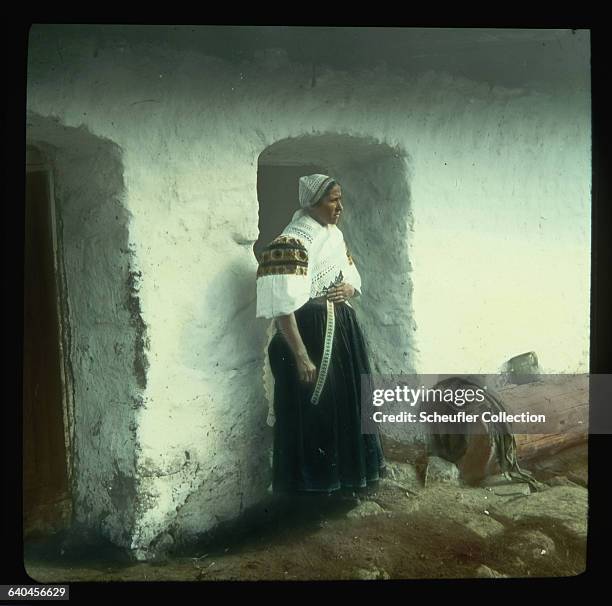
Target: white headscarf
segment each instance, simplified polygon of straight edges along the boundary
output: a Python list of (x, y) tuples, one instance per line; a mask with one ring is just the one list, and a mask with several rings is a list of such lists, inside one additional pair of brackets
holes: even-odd
[(314, 205), (319, 202), (324, 192), (328, 186), (334, 179), (326, 175), (318, 174), (313, 174), (299, 177), (299, 200), (301, 208), (293, 214), (292, 221), (307, 213), (306, 209)]
[(299, 200), (301, 208), (306, 208), (314, 205), (319, 202), (326, 188), (334, 179), (326, 175), (318, 174), (309, 175), (300, 177), (299, 182)]

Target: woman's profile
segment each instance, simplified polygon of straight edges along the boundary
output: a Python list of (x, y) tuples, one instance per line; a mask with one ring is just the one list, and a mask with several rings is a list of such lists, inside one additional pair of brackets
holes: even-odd
[(308, 493), (333, 493), (346, 490), (355, 491), (378, 481), (384, 473), (385, 463), (379, 436), (361, 433), (361, 374), (370, 374), (370, 364), (365, 342), (355, 312), (348, 300), (361, 293), (361, 278), (337, 225), (343, 211), (341, 185), (328, 175), (312, 174), (299, 179), (299, 199), (300, 207), (284, 230), (261, 252), (257, 274), (257, 317), (274, 318), (277, 330), (268, 347), (269, 362), (274, 379), (274, 407), (273, 494), (292, 495)]

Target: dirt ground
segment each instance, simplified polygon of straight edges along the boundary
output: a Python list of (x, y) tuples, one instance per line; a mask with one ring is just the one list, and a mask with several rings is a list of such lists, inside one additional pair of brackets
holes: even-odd
[(469, 487), (452, 480), (424, 486), (418, 468), (407, 462), (391, 461), (392, 473), (375, 489), (357, 499), (306, 497), (303, 503), (269, 512), (269, 516), (249, 523), (248, 527), (229, 529), (206, 541), (181, 548), (158, 562), (135, 563), (110, 546), (80, 546), (55, 536), (26, 544), (25, 568), (32, 578), (41, 582), (109, 581), (299, 580), (468, 578), (477, 577), (556, 577), (577, 575), (585, 570), (586, 536), (587, 447), (583, 444), (531, 465), (525, 464), (544, 485), (540, 493), (529, 494), (526, 484), (487, 487)]

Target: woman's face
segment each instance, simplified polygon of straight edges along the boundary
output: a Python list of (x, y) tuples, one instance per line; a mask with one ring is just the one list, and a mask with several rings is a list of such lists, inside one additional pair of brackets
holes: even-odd
[(310, 208), (310, 215), (323, 225), (332, 224), (337, 224), (344, 207), (341, 202), (342, 195), (340, 186), (336, 183), (325, 197), (314, 206)]

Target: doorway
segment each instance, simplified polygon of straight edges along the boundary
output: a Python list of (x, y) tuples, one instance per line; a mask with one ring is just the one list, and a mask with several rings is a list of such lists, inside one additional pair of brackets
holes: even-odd
[(416, 348), (414, 342), (415, 324), (412, 312), (411, 254), (413, 218), (409, 183), (411, 172), (408, 155), (401, 149), (370, 138), (337, 133), (322, 133), (297, 136), (277, 141), (263, 150), (258, 159), (259, 238), (254, 247), (255, 254), (282, 231), (298, 208), (298, 181), (300, 176), (313, 173), (329, 174), (337, 179), (342, 188), (344, 211), (340, 227), (361, 276), (365, 295), (354, 300), (365, 335), (371, 343), (373, 370), (381, 374), (406, 374), (413, 371)]
[(24, 250), (23, 403), (23, 511), (24, 537), (55, 532), (69, 525), (72, 517), (72, 505), (68, 456), (70, 452), (62, 353), (57, 272), (57, 253), (52, 186), (52, 173), (41, 152), (36, 148), (28, 146), (26, 163), (25, 229)]
[[(297, 191), (299, 176), (311, 173), (328, 174), (341, 184), (344, 210), (340, 227), (362, 279), (362, 295), (351, 302), (356, 311), (367, 342), (374, 373), (390, 375), (413, 374), (418, 351), (415, 341), (416, 324), (412, 307), (412, 271), (411, 256), (413, 236), (413, 218), (410, 185), (412, 167), (409, 155), (402, 148), (368, 137), (329, 132), (307, 134), (276, 141), (261, 152), (258, 159), (259, 240), (254, 247), (255, 253), (281, 232), (299, 206)], [(401, 442), (411, 442), (413, 430), (409, 423), (385, 429), (389, 437)], [(271, 400), (271, 377), (264, 366), (265, 388)]]

